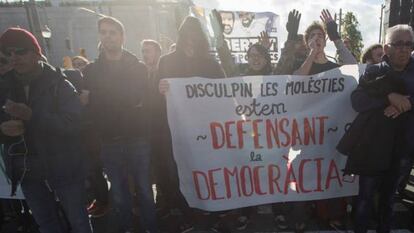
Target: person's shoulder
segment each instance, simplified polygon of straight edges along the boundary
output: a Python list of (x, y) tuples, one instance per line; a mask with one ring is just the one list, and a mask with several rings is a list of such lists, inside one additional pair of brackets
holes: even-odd
[(225, 78), (225, 74), (222, 68), (222, 67), (215, 58), (209, 55), (210, 56), (205, 57), (203, 63), (207, 68), (207, 69), (209, 72), (209, 74), (208, 74), (210, 78)]
[(65, 75), (74, 77), (79, 78), (83, 77), (82, 76), (82, 74), (79, 70), (75, 69), (64, 69), (63, 72)]
[(9, 71), (4, 74), (0, 76), (0, 80), (3, 82), (9, 82), (13, 81), (14, 73), (14, 72), (15, 71), (11, 70)]
[(135, 68), (145, 68), (146, 70), (146, 67), (142, 61), (134, 54), (133, 53), (126, 50), (124, 50), (123, 53), (121, 62), (128, 66), (132, 66)]
[(386, 61), (382, 61), (382, 62), (375, 64), (367, 64), (364, 74), (365, 73), (372, 75), (383, 75), (392, 69)]
[(373, 81), (380, 80), (385, 77), (387, 77), (387, 74), (392, 73), (392, 69), (386, 61), (385, 61), (375, 64), (367, 64), (365, 70), (361, 76), (359, 80), (360, 83), (368, 83)]
[(409, 61), (408, 68), (411, 72), (414, 72), (414, 55), (412, 56), (411, 56)]
[(328, 60), (327, 64), (325, 65), (331, 68), (335, 68), (340, 67), (340, 65), (334, 62)]
[(82, 72), (84, 76), (87, 76), (92, 73), (94, 69), (95, 70), (98, 65), (98, 64), (97, 60), (95, 60), (86, 65)]

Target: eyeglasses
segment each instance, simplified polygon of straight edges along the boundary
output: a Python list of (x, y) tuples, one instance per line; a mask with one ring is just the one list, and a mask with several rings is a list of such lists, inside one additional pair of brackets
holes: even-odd
[(5, 65), (9, 64), (9, 62), (6, 58), (2, 57), (0, 59), (0, 63), (1, 65)]
[(26, 55), (29, 51), (29, 49), (25, 48), (8, 48), (3, 51), (3, 52), (6, 57), (11, 57), (12, 55), (12, 53), (16, 55), (21, 56)]
[(412, 41), (396, 41), (398, 42), (390, 43), (388, 44), (396, 48), (397, 49), (407, 48), (408, 49), (413, 49), (414, 45)]

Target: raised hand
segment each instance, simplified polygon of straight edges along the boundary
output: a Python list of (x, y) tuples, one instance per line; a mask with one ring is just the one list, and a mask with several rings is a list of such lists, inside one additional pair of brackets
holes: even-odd
[(330, 13), (327, 9), (323, 9), (321, 13), (321, 14), (320, 18), (325, 25), (326, 25), (327, 31), (328, 36), (331, 41), (335, 41), (339, 39), (340, 39), (340, 37), (337, 28), (338, 27), (335, 21), (332, 17)]
[(290, 11), (288, 17), (288, 21), (286, 25), (286, 29), (288, 32), (288, 40), (295, 40), (297, 36), (298, 32), (298, 29), (300, 21), (301, 15), (298, 10), (293, 9), (295, 10)]
[(270, 39), (268, 33), (265, 31), (263, 31), (259, 34), (261, 35), (257, 38), (259, 39), (259, 43), (267, 49), (269, 50), (270, 49), (272, 44), (275, 41), (271, 40)]
[(216, 47), (219, 48), (223, 46), (224, 40), (223, 31), (224, 33), (224, 26), (222, 23), (222, 19), (220, 13), (215, 9), (213, 9), (209, 16), (210, 18), (211, 25), (216, 39)]

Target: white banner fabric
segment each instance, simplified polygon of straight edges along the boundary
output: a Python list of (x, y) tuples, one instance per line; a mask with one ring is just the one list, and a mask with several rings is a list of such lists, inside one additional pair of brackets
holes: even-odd
[(251, 76), (223, 79), (209, 79), (196, 77), (168, 79), (170, 87), (167, 97), (168, 120), (172, 136), (173, 150), (179, 173), (180, 189), (191, 207), (212, 211), (225, 210), (270, 203), (281, 202), (314, 200), (357, 195), (357, 177), (343, 176), (342, 172), (347, 158), (335, 150), (335, 146), (357, 114), (351, 107), (350, 96), (357, 84), (357, 78), (364, 69), (364, 65), (349, 65), (312, 76), (296, 76), (292, 75), (274, 76)]

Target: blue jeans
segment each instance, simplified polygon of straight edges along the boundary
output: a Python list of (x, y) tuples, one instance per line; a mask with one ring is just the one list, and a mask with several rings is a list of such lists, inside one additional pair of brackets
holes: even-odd
[(132, 199), (128, 184), (128, 174), (132, 177), (136, 188), (140, 215), (141, 225), (144, 229), (150, 232), (157, 232), (155, 205), (151, 186), (150, 175), (150, 147), (147, 141), (143, 139), (138, 139), (131, 142), (119, 142), (112, 144), (102, 145), (101, 156), (104, 166), (105, 171), (111, 184), (111, 192), (113, 196), (114, 206), (117, 211), (122, 230), (124, 231), (132, 229), (133, 224), (132, 219)]
[(70, 231), (67, 226), (59, 216), (58, 211), (58, 206), (56, 201), (56, 197), (58, 198), (71, 227), (71, 233), (90, 233), (92, 232), (86, 208), (86, 206), (84, 182), (79, 182), (55, 188), (52, 193), (43, 180), (25, 179), (22, 184), (22, 190), (25, 196), (26, 200), (39, 227), (40, 233), (66, 233)]

